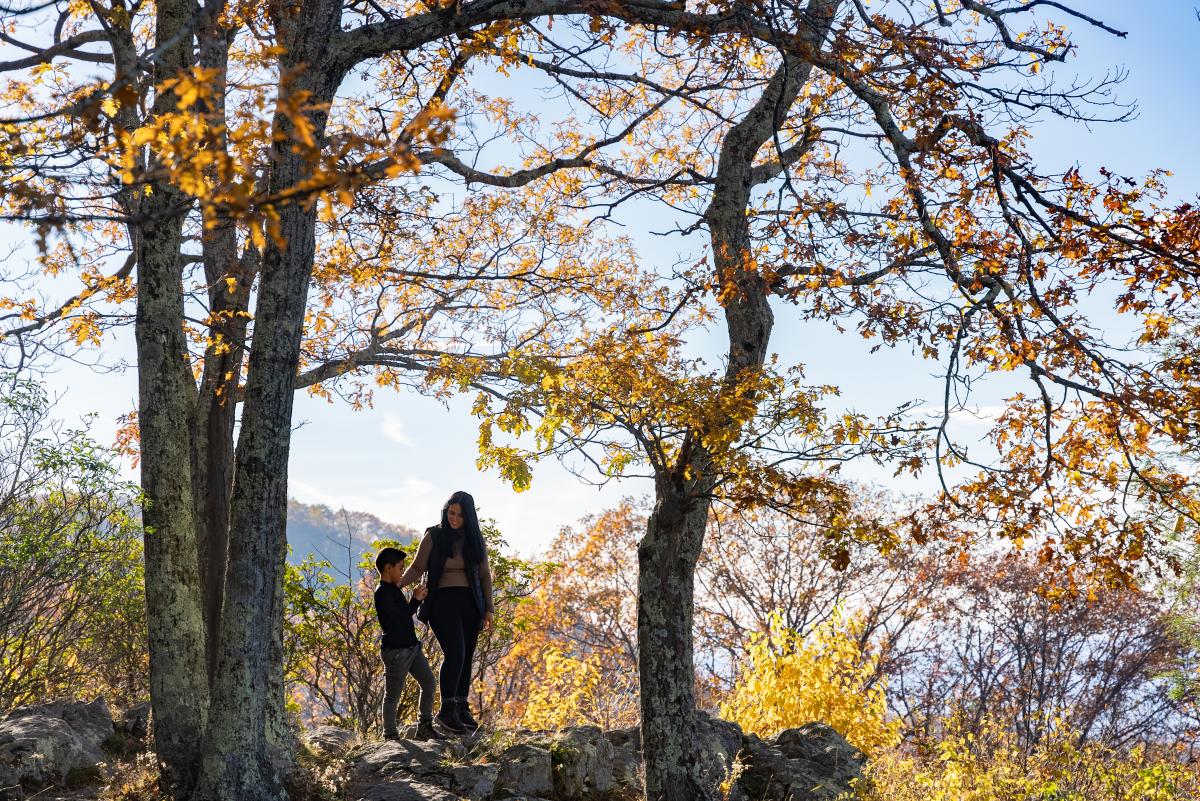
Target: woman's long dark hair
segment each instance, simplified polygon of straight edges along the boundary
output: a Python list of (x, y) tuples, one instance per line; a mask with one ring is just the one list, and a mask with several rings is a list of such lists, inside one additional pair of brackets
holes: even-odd
[(455, 537), (455, 531), (448, 523), (448, 507), (453, 504), (459, 504), (464, 519), (463, 532), (463, 555), (468, 564), (481, 564), (485, 547), (473, 497), (465, 491), (455, 491), (442, 507), (440, 527), (442, 534), (448, 542)]

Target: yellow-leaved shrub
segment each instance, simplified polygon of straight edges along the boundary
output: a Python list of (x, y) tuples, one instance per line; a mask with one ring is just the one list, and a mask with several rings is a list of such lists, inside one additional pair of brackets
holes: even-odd
[(1011, 728), (994, 721), (985, 721), (978, 734), (963, 733), (952, 723), (939, 741), (925, 752), (905, 747), (878, 754), (867, 767), (867, 779), (857, 790), (859, 801), (1138, 801), (1193, 801), (1200, 796), (1200, 769), (1167, 752), (1152, 753), (1141, 746), (1122, 752), (1097, 743), (1082, 743), (1076, 733), (1062, 727), (1051, 728), (1046, 738), (1033, 750), (1017, 742)]
[(778, 614), (773, 615), (769, 632), (753, 635), (734, 686), (720, 706), (721, 717), (739, 724), (743, 730), (766, 738), (786, 729), (817, 721), (832, 727), (869, 755), (894, 746), (899, 740), (899, 722), (887, 720), (884, 682), (876, 678), (877, 658), (865, 653), (859, 644), (863, 623), (838, 611), (806, 636), (788, 628)]
[(601, 654), (593, 654), (581, 659), (554, 647), (546, 648), (537, 681), (533, 683), (520, 722), (521, 727), (542, 730), (553, 730), (574, 725), (594, 725), (606, 728), (634, 725), (638, 720), (638, 700), (636, 684), (631, 677), (615, 682), (606, 678), (601, 668)]

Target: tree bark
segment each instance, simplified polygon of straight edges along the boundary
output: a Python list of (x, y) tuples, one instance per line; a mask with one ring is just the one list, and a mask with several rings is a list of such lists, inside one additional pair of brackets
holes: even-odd
[[(225, 216), (205, 224), (201, 236), (204, 275), (209, 297), (209, 328), (193, 428), (193, 482), (196, 513), (199, 570), (203, 596), (207, 647), (207, 670), (210, 687), (215, 680), (219, 643), (219, 622), (222, 608), (228, 551), (229, 509), (233, 481), (234, 441), (238, 389), (241, 380), (248, 322), (246, 315), (255, 273), (255, 252), (250, 248), (239, 258), (235, 220)], [(219, 17), (211, 20), (198, 33), (198, 57), (200, 66), (216, 70), (212, 96), (204, 99), (209, 113), (225, 121), (227, 70), (231, 33)], [(227, 138), (223, 127), (218, 126), (215, 149), (227, 150)], [(209, 171), (215, 180), (215, 166)]]
[(139, 368), (139, 419), (141, 442), (141, 485), (147, 501), (143, 507), (146, 602), (155, 747), (167, 786), (182, 794), (193, 785), (197, 768), (197, 747), (204, 729), (208, 692), (204, 663), (205, 636), (196, 552), (189, 441), (191, 412), (195, 391), (191, 378), (182, 326), (183, 292), (178, 253), (182, 221), (174, 217), (144, 229), (138, 255), (138, 293), (135, 331)]
[[(156, 181), (149, 192), (128, 209), (135, 214), (130, 232), (137, 258), (138, 286), (135, 332), (138, 362), (141, 483), (146, 501), (143, 506), (145, 578), (155, 749), (167, 788), (178, 797), (187, 794), (198, 774), (198, 747), (206, 721), (209, 691), (204, 670), (205, 633), (200, 595), (190, 449), (190, 423), (196, 399), (183, 326), (184, 300), (180, 252), (183, 218), (190, 204), (168, 181)], [(170, 44), (161, 54), (154, 77), (158, 82), (188, 67), (192, 60), (191, 36), (180, 34), (191, 21), (192, 5), (184, 0), (160, 0), (156, 7), (156, 36), (160, 47)], [(160, 114), (175, 108), (174, 94), (165, 91), (155, 98), (152, 114)]]
[(661, 480), (657, 482), (655, 506), (648, 520), (646, 534), (639, 544), (638, 631), (642, 748), (644, 757), (646, 798), (656, 801), (688, 801), (713, 797), (715, 787), (703, 753), (696, 745), (692, 611), (694, 607), (694, 569), (701, 550), (710, 503), (707, 492), (694, 485)]
[[(238, 445), (230, 517), (229, 556), (220, 626), (221, 644), (197, 799), (204, 801), (272, 801), (285, 797), (275, 762), (283, 699), (282, 666), (283, 578), (286, 556), (287, 475), (295, 381), (298, 370), (307, 295), (315, 251), (316, 204), (293, 202), (279, 208), (280, 228), (264, 253)], [(279, 91), (311, 91), (312, 109), (306, 112), (318, 143), (323, 139), (328, 107), (340, 78), (324, 68), (322, 51), (339, 24), (340, 4), (337, 0), (311, 0), (298, 9), (284, 9), (277, 18), (278, 37), (288, 48), (282, 71), (288, 82)], [(313, 166), (301, 149), (293, 149), (292, 124), (284, 114), (276, 116), (269, 192), (273, 197), (310, 177)]]

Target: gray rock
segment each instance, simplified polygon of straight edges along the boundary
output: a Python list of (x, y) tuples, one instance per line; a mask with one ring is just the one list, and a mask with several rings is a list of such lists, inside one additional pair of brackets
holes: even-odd
[(459, 801), (457, 796), (441, 788), (404, 776), (394, 775), (369, 787), (362, 795), (358, 796), (359, 801)]
[(143, 702), (127, 709), (114, 720), (114, 728), (116, 732), (133, 738), (144, 739), (148, 737), (151, 713), (151, 702)]
[(816, 723), (795, 729), (785, 730), (767, 743), (752, 734), (743, 738), (746, 768), (739, 781), (739, 787), (747, 797), (770, 799), (774, 801), (833, 801), (851, 790), (851, 779), (861, 777), (865, 759), (862, 753), (848, 743), (833, 728)]
[(553, 792), (552, 767), (552, 757), (549, 749), (527, 743), (521, 743), (508, 748), (497, 757), (499, 768), (495, 792), (498, 797), (523, 796), (544, 796)]
[(641, 743), (640, 730), (637, 726), (605, 731), (605, 737), (612, 743), (615, 748), (626, 748), (635, 752), (640, 752)]
[(417, 776), (436, 774), (442, 770), (445, 754), (444, 747), (433, 741), (398, 740), (368, 743), (353, 750), (349, 755), (352, 762), (351, 774), (354, 779), (360, 781), (401, 770)]
[(553, 773), (553, 783), (556, 797), (573, 801), (579, 801), (609, 793), (614, 785), (613, 763), (615, 748), (598, 726), (569, 727), (557, 735), (551, 746)]
[(106, 758), (100, 746), (114, 735), (112, 716), (102, 698), (91, 702), (62, 702), (14, 709), (0, 724), (0, 787), (9, 788), (22, 783), (46, 783), (63, 780), (73, 773), (95, 770)]
[(861, 777), (867, 759), (862, 751), (849, 743), (834, 729), (822, 723), (810, 723), (801, 727), (782, 731), (773, 739), (772, 744), (791, 760), (798, 762), (814, 773), (841, 784), (848, 785), (850, 779)]
[(614, 747), (612, 766), (613, 781), (615, 786), (619, 788), (628, 788), (633, 792), (640, 795), (644, 784), (644, 773), (640, 751), (626, 747)]
[(752, 735), (747, 735), (745, 747), (745, 769), (739, 780), (739, 787), (747, 797), (786, 801), (793, 799), (807, 801), (823, 801), (836, 798), (840, 792), (822, 777), (813, 773), (804, 762), (791, 760), (776, 747)]
[(499, 774), (500, 766), (496, 764), (473, 764), (456, 766), (449, 768), (450, 782), (450, 788), (457, 794), (476, 801), (490, 797), (495, 789)]
[(309, 731), (304, 739), (308, 746), (317, 753), (324, 756), (341, 756), (349, 752), (359, 740), (358, 734), (336, 726), (325, 725)]

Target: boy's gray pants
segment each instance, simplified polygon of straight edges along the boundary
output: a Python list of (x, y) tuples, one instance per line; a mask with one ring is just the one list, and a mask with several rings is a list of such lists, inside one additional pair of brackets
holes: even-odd
[(435, 682), (431, 668), (419, 644), (411, 647), (395, 649), (385, 649), (380, 652), (385, 669), (385, 691), (383, 705), (384, 736), (398, 736), (397, 709), (406, 677), (410, 674), (416, 679), (420, 689), (419, 707), (421, 720), (431, 720), (434, 700)]

